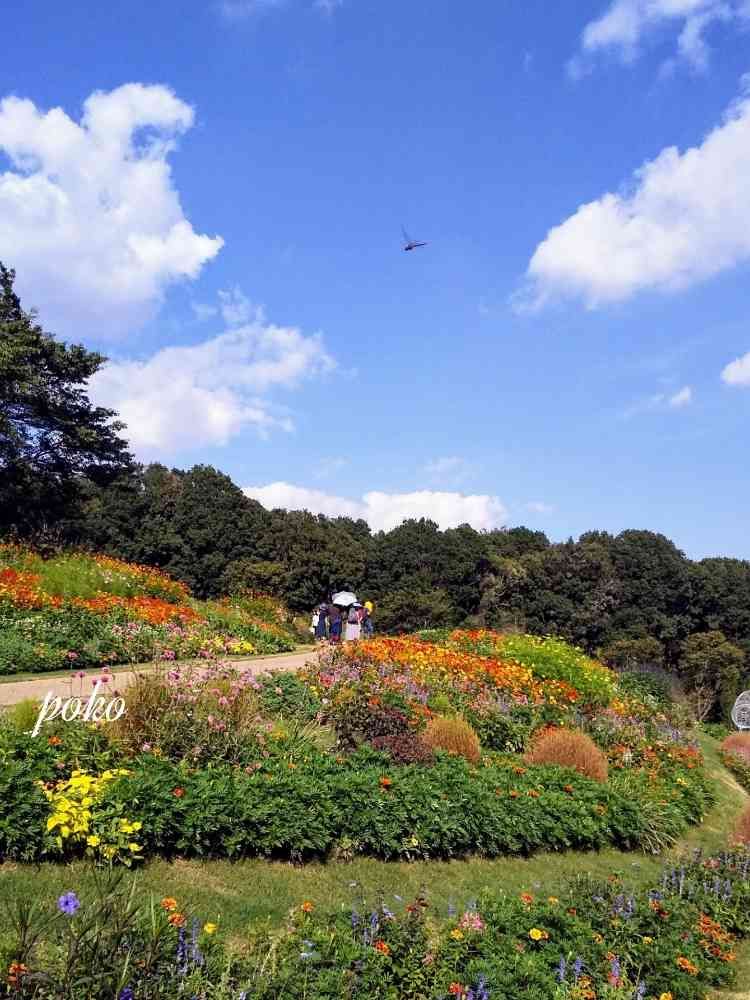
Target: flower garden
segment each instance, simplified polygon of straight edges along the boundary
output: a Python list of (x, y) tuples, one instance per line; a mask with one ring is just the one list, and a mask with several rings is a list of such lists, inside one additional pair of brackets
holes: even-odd
[[(127, 691), (127, 714), (112, 724), (52, 721), (30, 737), (38, 706), (20, 703), (0, 724), (0, 878), (9, 886), (37, 871), (34, 893), (8, 890), (0, 948), (7, 996), (142, 999), (162, 998), (430, 998), (566, 1000), (703, 1000), (707, 990), (732, 981), (741, 939), (750, 929), (750, 831), (728, 829), (723, 853), (682, 850), (719, 795), (688, 714), (652, 677), (614, 673), (558, 639), (457, 630), (364, 641), (324, 650), (302, 672), (255, 675), (210, 654), (204, 664), (165, 663), (157, 672), (137, 674)], [(235, 865), (294, 863), (296, 871), (334, 872), (361, 864), (423, 866), (428, 885), (409, 896), (359, 884), (336, 906), (322, 894), (308, 893), (278, 924), (225, 928), (220, 912), (201, 913), (187, 892), (138, 893), (137, 882), (153, 868), (192, 865), (196, 879), (229, 860)], [(168, 624), (198, 607), (172, 580), (137, 568), (124, 571), (114, 601), (42, 590), (33, 565), (2, 578), (17, 611), (23, 599), (34, 613), (99, 615), (89, 602), (107, 604), (110, 627), (128, 628), (109, 618), (163, 601), (174, 609)], [(519, 893), (486, 880), (475, 895), (438, 907), (429, 888), (431, 866), (460, 863), (489, 873), (495, 859), (565, 856), (571, 852), (607, 852), (621, 861), (610, 874), (586, 872), (579, 859), (559, 885), (532, 884)], [(46, 891), (45, 872), (67, 881), (57, 898)], [(92, 570), (119, 576), (121, 564), (105, 561)], [(29, 597), (19, 596), (23, 572)]]
[(131, 564), (99, 554), (69, 553), (46, 559), (29, 549), (13, 545), (0, 545), (0, 674), (10, 674), (196, 657), (237, 656), (293, 650), (296, 640), (289, 615), (272, 599), (255, 595), (203, 602), (192, 599), (186, 586), (154, 568)]

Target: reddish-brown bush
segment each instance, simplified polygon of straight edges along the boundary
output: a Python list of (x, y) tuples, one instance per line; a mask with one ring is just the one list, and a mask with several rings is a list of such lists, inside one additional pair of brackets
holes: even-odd
[(740, 816), (737, 823), (734, 833), (734, 842), (750, 847), (750, 805), (748, 805)]
[(750, 763), (750, 732), (733, 732), (722, 742), (722, 749), (742, 757), (748, 763)]
[(534, 740), (524, 759), (531, 764), (554, 764), (573, 768), (583, 775), (600, 782), (606, 782), (608, 774), (608, 766), (606, 757), (590, 738), (580, 731), (563, 728), (553, 728), (541, 732)]
[(424, 741), (418, 733), (412, 732), (405, 734), (399, 734), (376, 737), (370, 742), (376, 749), (388, 752), (395, 762), (403, 764), (425, 764), (432, 763), (434, 759), (433, 750)]
[(451, 753), (462, 756), (471, 763), (478, 763), (481, 758), (481, 745), (478, 737), (472, 726), (461, 717), (451, 717), (435, 716), (428, 724), (422, 735), (423, 740), (427, 745), (435, 750), (444, 750)]

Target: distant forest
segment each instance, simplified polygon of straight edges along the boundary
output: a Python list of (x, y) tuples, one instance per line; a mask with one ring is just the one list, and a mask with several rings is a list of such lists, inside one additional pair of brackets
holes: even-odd
[(519, 527), (479, 533), (467, 525), (442, 532), (431, 520), (410, 520), (388, 532), (372, 533), (365, 521), (267, 509), (248, 497), (225, 475), (206, 465), (182, 471), (156, 464), (140, 466), (128, 452), (116, 412), (91, 405), (86, 383), (107, 359), (80, 346), (64, 344), (43, 331), (33, 314), (24, 311), (14, 291), (14, 272), (0, 264), (0, 538), (29, 540), (37, 545), (78, 545), (162, 568), (187, 583), (200, 598), (251, 589), (274, 593), (297, 612), (308, 612), (336, 589), (347, 588), (375, 602), (375, 626), (386, 633), (458, 625), (558, 634), (619, 667), (650, 666), (675, 670), (700, 702), (699, 713), (725, 715), (738, 687), (748, 684), (746, 656), (750, 651), (750, 562), (726, 557), (690, 561), (666, 536), (642, 530), (627, 530), (615, 536), (597, 530), (563, 543), (551, 543), (543, 533)]

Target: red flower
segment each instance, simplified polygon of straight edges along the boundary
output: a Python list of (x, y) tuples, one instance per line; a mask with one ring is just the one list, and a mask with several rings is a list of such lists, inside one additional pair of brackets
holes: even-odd
[(180, 798), (184, 796), (184, 790), (182, 787), (178, 787), (174, 789), (172, 793), (176, 798)]

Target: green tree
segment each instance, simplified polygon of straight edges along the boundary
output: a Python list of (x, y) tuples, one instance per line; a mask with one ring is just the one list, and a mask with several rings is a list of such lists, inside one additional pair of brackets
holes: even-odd
[(111, 480), (131, 464), (126, 444), (118, 435), (124, 424), (114, 420), (115, 411), (93, 406), (86, 393), (87, 381), (107, 359), (78, 345), (67, 345), (41, 330), (33, 313), (24, 311), (13, 287), (16, 273), (0, 263), (0, 533), (13, 532), (23, 537), (51, 530), (63, 519), (74, 516), (84, 480), (102, 484)]
[(623, 670), (631, 670), (646, 666), (662, 666), (664, 658), (664, 649), (662, 645), (656, 638), (648, 637), (615, 640), (600, 649), (599, 654), (603, 662), (616, 669)]
[(385, 597), (376, 603), (373, 616), (374, 625), (379, 632), (395, 634), (412, 632), (421, 629), (459, 624), (456, 620), (456, 607), (445, 589), (416, 590), (410, 589), (396, 589), (387, 593)]
[(708, 632), (692, 634), (683, 642), (680, 663), (680, 673), (688, 688), (688, 693), (699, 720), (712, 717), (727, 718), (738, 692), (740, 679), (745, 660), (745, 654), (741, 649), (728, 641), (722, 632), (713, 630)]

